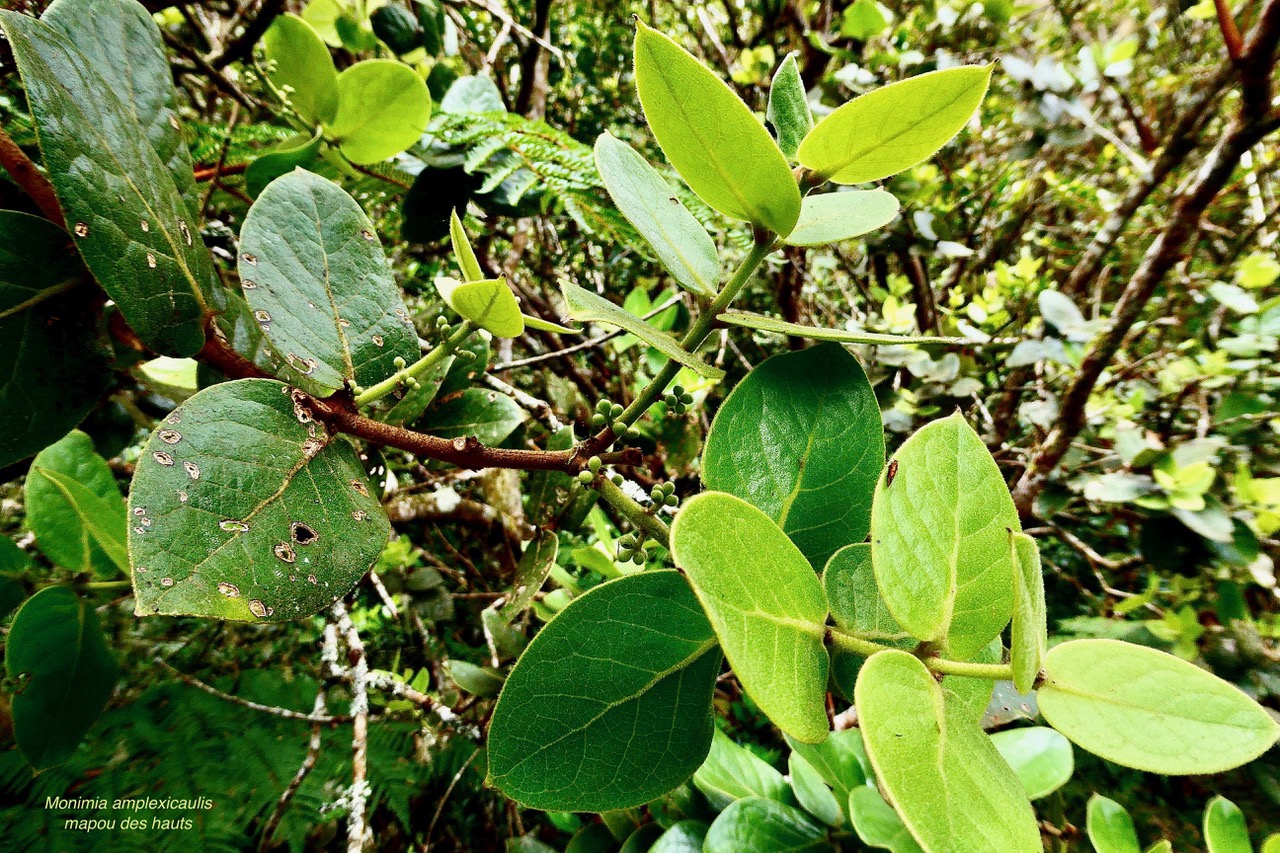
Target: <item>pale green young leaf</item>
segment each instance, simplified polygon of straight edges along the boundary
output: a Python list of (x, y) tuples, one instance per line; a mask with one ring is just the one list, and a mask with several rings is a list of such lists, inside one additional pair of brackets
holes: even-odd
[(1043, 577), (1038, 546), (1033, 538), (1022, 533), (1012, 533), (1014, 600), (1010, 639), (1011, 643), (1010, 654), (1014, 675), (1013, 679), (1016, 689), (1024, 693), (1030, 692), (1035, 686), (1047, 645), (1047, 619)]
[(834, 243), (853, 238), (884, 227), (897, 217), (900, 205), (895, 196), (881, 189), (860, 191), (854, 190), (807, 196), (803, 201), (799, 219), (794, 229), (783, 242), (797, 246), (812, 246)]
[(263, 38), (268, 80), (285, 96), (301, 117), (310, 124), (329, 123), (334, 120), (338, 106), (338, 75), (326, 45), (308, 22), (291, 13), (275, 18)]
[(991, 735), (993, 743), (1017, 775), (1029, 797), (1033, 800), (1043, 798), (1068, 782), (1074, 771), (1074, 758), (1071, 744), (1066, 738), (1055, 730), (1047, 727), (1036, 726), (999, 731)]
[(70, 758), (110, 697), (118, 676), (118, 665), (108, 650), (92, 603), (82, 599), (67, 586), (55, 586), (39, 591), (20, 608), (8, 630), (5, 652), (5, 671), (10, 679), (24, 678), (21, 688), (11, 696), (14, 736), (22, 753), (37, 771), (63, 763)]
[(110, 467), (96, 452), (91, 437), (78, 430), (74, 430), (42, 451), (33, 460), (24, 493), (28, 524), (41, 551), (56, 565), (74, 572), (92, 572), (102, 577), (111, 577), (128, 568), (125, 541), (126, 522), (124, 502)]
[(914, 336), (883, 334), (805, 326), (749, 312), (730, 310), (721, 314), (719, 319), (724, 323), (754, 330), (818, 340), (860, 344), (885, 345), (930, 344), (966, 344), (965, 339), (933, 336)]
[(1051, 649), (1043, 660), (1044, 681), (1037, 692), (1039, 707), (1047, 722), (1079, 746), (1118, 764), (1167, 775), (1218, 773), (1241, 765), (1266, 752), (1280, 736), (1280, 726), (1262, 707), (1236, 687), (1187, 661), (1154, 649), (1113, 640), (1093, 639), (1065, 642)]
[(718, 816), (707, 832), (703, 849), (707, 853), (814, 853), (833, 850), (822, 827), (815, 823), (801, 810), (770, 799), (754, 797), (735, 801)]
[(923, 74), (873, 91), (843, 105), (820, 122), (799, 146), (798, 162), (824, 178), (845, 185), (879, 180), (910, 168), (933, 155), (965, 126), (986, 93), (993, 66), (966, 66)]
[(1203, 832), (1208, 853), (1253, 853), (1253, 847), (1249, 838), (1248, 829), (1244, 813), (1234, 803), (1219, 794), (1211, 800), (1206, 807), (1203, 818)]
[(706, 230), (683, 205), (663, 178), (629, 145), (606, 133), (597, 138), (594, 151), (597, 169), (615, 205), (653, 248), (664, 268), (686, 289), (701, 296), (715, 296), (719, 277), (719, 260), (716, 248)]
[(819, 580), (801, 552), (771, 518), (747, 502), (727, 493), (707, 492), (688, 500), (671, 527), (671, 547), (675, 563), (686, 573), (717, 634), (725, 654), (747, 693), (782, 731), (805, 743), (819, 743), (829, 734), (824, 702), (829, 662), (824, 642), (827, 603)]
[(526, 314), (522, 314), (523, 320), (525, 327), (531, 329), (539, 331), (550, 332), (558, 334), (580, 334), (583, 329), (570, 327), (548, 321), (544, 319)]
[(407, 149), (421, 138), (431, 117), (432, 103), (426, 84), (413, 68), (394, 60), (370, 59), (355, 64), (338, 75), (337, 85), (338, 103), (335, 117), (325, 127), (345, 157), (358, 165), (378, 163)]
[(72, 40), (55, 27), (16, 12), (3, 11), (0, 20), (20, 69), (45, 166), (85, 264), (118, 306), (131, 327), (145, 343), (164, 355), (192, 356), (204, 344), (204, 286), (214, 278), (210, 257), (199, 237), (196, 224), (168, 165), (160, 158), (133, 108), (126, 104)]
[(801, 807), (827, 825), (835, 827), (840, 825), (845, 821), (841, 804), (832, 790), (825, 782), (817, 770), (798, 753), (793, 752), (788, 759), (788, 767), (792, 788)]
[(290, 393), (289, 386), (267, 379), (244, 379), (204, 389), (160, 422), (139, 457), (129, 497), (129, 544), (137, 615), (190, 615), (238, 621), (285, 621), (313, 614), (344, 596), (371, 567), (386, 543), (391, 527), (351, 444), (315, 421), (302, 397)]
[(813, 116), (807, 102), (805, 89), (794, 53), (786, 55), (771, 81), (766, 114), (767, 121), (775, 128), (778, 146), (787, 158), (794, 161), (800, 143), (813, 128)]
[(1096, 853), (1142, 853), (1132, 818), (1120, 804), (1095, 792), (1088, 802), (1086, 814), (1086, 831)]
[(739, 383), (721, 405), (708, 435), (703, 461), (703, 478), (708, 488), (733, 494), (758, 507), (782, 528), (816, 569), (821, 569), (836, 549), (865, 539), (870, 525), (871, 495), (884, 462), (883, 426), (875, 393), (858, 361), (840, 346), (826, 344), (795, 352), (779, 354), (761, 363)]
[(668, 357), (706, 378), (718, 380), (724, 376), (724, 371), (707, 364), (695, 355), (683, 349), (675, 339), (610, 301), (567, 281), (562, 281), (560, 287), (566, 303), (566, 310), (570, 318), (582, 322), (594, 322), (603, 323), (624, 329), (660, 351)]
[(888, 471), (877, 481), (871, 519), (873, 565), (878, 585), (890, 611), (901, 626), (917, 638), (937, 642), (955, 659), (968, 660), (998, 635), (1010, 619), (1013, 605), (1013, 562), (1008, 533), (1020, 530), (1019, 518), (1000, 470), (980, 439), (959, 413), (926, 425), (903, 443), (890, 464), (891, 478)]
[(1020, 782), (968, 709), (938, 683), (920, 660), (907, 652), (888, 650), (871, 655), (858, 676), (855, 701), (867, 751), (883, 792), (921, 847), (931, 853), (989, 853), (994, 850), (1025, 853), (1042, 850), (1037, 820)]
[(693, 783), (706, 797), (713, 809), (722, 810), (736, 800), (752, 797), (763, 797), (789, 804), (794, 804), (792, 792), (780, 772), (745, 748), (735, 743), (717, 728), (708, 755), (693, 776)]
[(783, 237), (790, 232), (798, 219), (801, 203), (799, 188), (783, 154), (758, 119), (725, 82), (668, 37), (639, 22), (634, 47), (637, 90), (649, 125), (671, 164), (696, 194), (712, 207), (728, 217), (766, 227)]
[(860, 839), (869, 846), (889, 850), (893, 853), (922, 853), (922, 849), (909, 832), (902, 820), (874, 786), (865, 785), (850, 791), (848, 807), (853, 825)]
[(456, 209), (450, 213), (450, 239), (455, 259), (462, 276), (462, 281), (467, 282), (479, 281), (485, 278), (476, 255), (467, 235)]
[(300, 168), (271, 182), (249, 210), (241, 230), (239, 269), (242, 288), (262, 332), (284, 358), (287, 377), (293, 384), (324, 395), (354, 383), (366, 387), (394, 374), (396, 357), (415, 362), (420, 352), (417, 337), (371, 221), (351, 196), (331, 181)]
[(1280, 833), (1273, 833), (1265, 839), (1259, 853), (1280, 853)]
[[(635, 807), (658, 797), (689, 777), (707, 754), (713, 731), (711, 698), (721, 659), (713, 632), (687, 584), (676, 572), (652, 572), (632, 575), (600, 585), (572, 602), (536, 635), (508, 677), (489, 726), (489, 780), (511, 798), (532, 808), (595, 811)], [(619, 614), (635, 616), (625, 631), (617, 631)]]
[(435, 283), (438, 291), (446, 303), (463, 318), (474, 323), (497, 337), (504, 338), (516, 338), (524, 332), (525, 321), (515, 297), (503, 276), (497, 279), (462, 282), (448, 277), (438, 277)]

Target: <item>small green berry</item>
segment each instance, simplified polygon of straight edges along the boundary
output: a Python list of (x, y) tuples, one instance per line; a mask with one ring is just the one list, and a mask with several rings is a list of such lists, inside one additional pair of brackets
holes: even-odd
[(606, 424), (606, 419), (604, 415), (596, 412), (590, 419), (591, 425), (595, 427), (602, 427)]
[(577, 476), (578, 481), (584, 485), (590, 485), (594, 479), (593, 473), (589, 471), (580, 471)]
[(602, 462), (599, 456), (592, 456), (587, 463), (588, 470), (592, 473), (598, 473), (601, 467)]

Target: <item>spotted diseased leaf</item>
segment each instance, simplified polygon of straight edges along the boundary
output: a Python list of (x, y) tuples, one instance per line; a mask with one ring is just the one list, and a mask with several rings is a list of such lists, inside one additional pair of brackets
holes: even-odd
[(42, 451), (34, 458), (25, 486), (27, 521), (41, 551), (56, 565), (74, 572), (92, 572), (103, 577), (111, 577), (128, 568), (125, 546), (125, 507), (116, 480), (106, 461), (95, 452), (92, 438), (77, 429)]
[(182, 134), (172, 74), (159, 28), (143, 6), (134, 0), (55, 0), (45, 11), (42, 20), (60, 31), (93, 63), (94, 67), (133, 115), (160, 159), (168, 167), (177, 188), (193, 213), (197, 212), (199, 195), (195, 186), (192, 159)]
[(711, 699), (721, 660), (714, 634), (686, 582), (676, 572), (656, 571), (627, 576), (598, 586), (571, 603), (538, 633), (506, 680), (489, 728), (489, 779), (509, 797), (532, 808), (583, 811), (604, 811), (638, 806), (664, 794), (691, 776), (707, 755), (713, 731)]
[(284, 376), (300, 387), (317, 394), (332, 393), (349, 384), (369, 386), (394, 374), (396, 357), (415, 362), (420, 351), (415, 332), (373, 226), (354, 199), (333, 182), (300, 168), (270, 183), (250, 209), (241, 231), (239, 270), (243, 292), (265, 337), (285, 359)]
[(98, 34), (81, 28), (79, 38), (69, 38), (61, 29), (13, 11), (0, 12), (0, 22), (12, 46), (35, 122), (45, 166), (84, 261), (139, 337), (156, 351), (175, 356), (191, 356), (204, 345), (202, 287), (213, 279), (210, 255), (195, 232), (196, 223), (168, 166), (157, 153), (139, 116), (76, 44), (95, 40)]
[(68, 760), (109, 699), (118, 676), (118, 666), (107, 648), (93, 605), (75, 594), (68, 586), (52, 586), (37, 593), (22, 606), (10, 626), (5, 649), (5, 671), (19, 685), (11, 698), (14, 733), (20, 749), (33, 767), (40, 771)]
[(129, 546), (137, 615), (194, 615), (238, 621), (283, 621), (313, 614), (346, 594), (377, 558), (389, 537), (390, 525), (377, 498), (373, 496), (353, 446), (312, 419), (304, 397), (283, 383), (264, 379), (247, 379), (213, 386), (198, 393), (159, 424), (139, 458), (129, 499)]

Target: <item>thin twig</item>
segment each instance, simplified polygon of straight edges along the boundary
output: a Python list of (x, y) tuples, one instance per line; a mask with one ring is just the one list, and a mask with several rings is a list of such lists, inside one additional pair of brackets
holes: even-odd
[[(264, 827), (258, 848), (258, 853), (265, 853), (270, 848), (272, 838), (291, 802), (304, 781), (317, 762), (322, 742), (322, 729), (320, 724), (314, 724), (312, 728), (307, 751), (303, 761), (295, 775), (278, 800)], [(326, 709), (324, 688), (317, 692), (312, 715), (322, 715)]]
[(431, 838), (435, 827), (442, 814), (445, 804), (456, 786), (466, 771), (482, 750), (476, 749), (466, 760), (454, 776), (441, 797), (425, 834), (423, 851), (431, 851)]
[(202, 198), (197, 218), (203, 220), (213, 194), (219, 185), (218, 177), (223, 169), (232, 141), (234, 128), (239, 119), (240, 107), (239, 102), (233, 102), (225, 131), (225, 137), (221, 146), (219, 156), (213, 170), (213, 177)]
[(276, 716), (319, 724), (328, 724), (350, 722), (353, 718), (348, 715), (329, 715), (300, 712), (289, 709), (257, 703), (222, 691), (196, 678), (178, 670), (159, 657), (154, 657), (153, 661), (188, 685), (195, 687), (209, 694), (241, 706)]

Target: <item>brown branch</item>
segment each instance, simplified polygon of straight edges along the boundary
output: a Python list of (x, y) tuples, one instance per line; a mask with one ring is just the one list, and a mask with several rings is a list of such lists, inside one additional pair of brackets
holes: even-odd
[(247, 170), (249, 163), (242, 163), (238, 164), (218, 166), (204, 168), (198, 168), (194, 170), (193, 175), (194, 180), (198, 183), (217, 179), (221, 177), (230, 176), (241, 174)]
[[(305, 757), (295, 775), (280, 797), (264, 826), (258, 848), (258, 853), (264, 853), (271, 849), (272, 838), (290, 804), (303, 782), (317, 763), (322, 743), (322, 729), (320, 724), (313, 724)], [(318, 692), (313, 709), (313, 715), (322, 715), (326, 710), (324, 689)]]
[(66, 224), (62, 209), (52, 185), (48, 179), (4, 130), (0, 127), (0, 164), (11, 176), (17, 185), (30, 197), (47, 219), (60, 227), (65, 228)]
[(247, 24), (239, 35), (222, 48), (218, 53), (208, 58), (208, 63), (212, 68), (220, 70), (234, 62), (249, 58), (253, 48), (265, 33), (272, 23), (285, 9), (285, 0), (264, 0), (255, 18)]
[(246, 708), (285, 718), (305, 721), (318, 724), (324, 724), (348, 722), (354, 719), (348, 715), (328, 715), (316, 713), (306, 713), (258, 703), (222, 691), (196, 678), (178, 670), (157, 656), (153, 661), (187, 684), (209, 694)]
[(1214, 0), (1218, 21), (1230, 59), (1234, 62), (1240, 62), (1244, 53), (1243, 43), (1233, 14), (1226, 0)]

